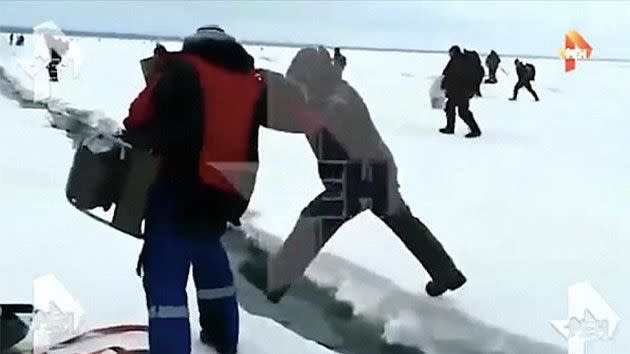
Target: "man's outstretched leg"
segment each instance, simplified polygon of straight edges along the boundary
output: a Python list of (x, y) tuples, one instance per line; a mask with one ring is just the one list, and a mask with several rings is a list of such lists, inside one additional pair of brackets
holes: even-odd
[(143, 262), (144, 276), (143, 280), (149, 316), (149, 346), (151, 354), (190, 354), (190, 330), (186, 288), (190, 265), (190, 260), (185, 239), (175, 231), (171, 199), (168, 191), (153, 188), (148, 205), (146, 225), (145, 243), (143, 249)]
[(469, 108), (469, 99), (462, 99), (458, 104), (458, 114), (467, 125), (471, 131), (464, 137), (468, 138), (472, 138), (477, 137), (481, 135), (481, 131), (475, 119), (473, 114)]
[(523, 83), (519, 82), (515, 85), (515, 86), (513, 90), (513, 97), (509, 99), (513, 101), (517, 100), (518, 92), (524, 85)]
[(429, 274), (432, 279), (426, 286), (427, 293), (431, 296), (440, 296), (448, 290), (455, 290), (463, 286), (467, 280), (463, 274), (458, 270), (453, 261), (441, 244), (427, 227), (420, 220), (413, 216), (409, 208), (404, 202), (400, 194), (395, 198), (396, 204), (391, 208), (391, 212), (380, 217), (396, 234), (409, 250), (422, 265)]
[(539, 101), (539, 98), (537, 94), (531, 85), (531, 83), (527, 83), (525, 86), (525, 87), (532, 95), (535, 99), (535, 101)]
[(326, 210), (327, 204), (322, 198), (327, 192), (323, 192), (310, 203), (302, 212), (292, 232), (284, 242), (280, 250), (269, 257), (267, 268), (267, 295), (270, 301), (278, 302), (294, 282), (302, 276), (307, 268), (325, 244), (346, 220), (333, 217), (335, 213), (331, 210)]
[(201, 339), (204, 343), (214, 347), (219, 354), (233, 354), (237, 352), (239, 333), (239, 317), (238, 306), (232, 273), (227, 255), (220, 240), (220, 235), (200, 235), (198, 239), (190, 240), (193, 268), (193, 276), (197, 292), (197, 299), (200, 315)]

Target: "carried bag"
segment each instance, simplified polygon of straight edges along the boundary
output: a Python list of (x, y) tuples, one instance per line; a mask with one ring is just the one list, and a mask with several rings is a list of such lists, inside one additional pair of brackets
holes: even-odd
[[(76, 151), (66, 186), (66, 198), (75, 207), (93, 218), (127, 234), (139, 238), (143, 237), (142, 225), (149, 188), (153, 183), (157, 174), (158, 164), (158, 159), (148, 151), (135, 148), (115, 138), (100, 137), (100, 139), (109, 139), (115, 142), (111, 150), (94, 152), (85, 144), (80, 144)], [(95, 214), (97, 207), (107, 211), (114, 205), (113, 216), (107, 217)]]

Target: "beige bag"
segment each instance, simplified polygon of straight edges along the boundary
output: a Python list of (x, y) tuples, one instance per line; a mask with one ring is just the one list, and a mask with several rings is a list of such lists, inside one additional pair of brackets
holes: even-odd
[(145, 80), (145, 84), (148, 84), (149, 80), (155, 64), (155, 59), (153, 56), (146, 58), (140, 60), (140, 63), (143, 75)]

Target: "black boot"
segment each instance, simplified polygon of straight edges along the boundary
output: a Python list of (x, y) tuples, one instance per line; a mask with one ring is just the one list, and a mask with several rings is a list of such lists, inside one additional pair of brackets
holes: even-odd
[(462, 286), (466, 279), (457, 268), (452, 259), (441, 244), (428, 228), (425, 224), (411, 214), (410, 210), (399, 195), (393, 199), (398, 200), (394, 205), (398, 205), (391, 214), (381, 216), (381, 218), (390, 229), (396, 234), (406, 247), (414, 256), (428, 273), (433, 281), (429, 282), (426, 287), (427, 293), (432, 296), (438, 296), (450, 289), (454, 290)]
[(481, 131), (474, 117), (473, 113), (469, 111), (466, 118), (464, 119), (465, 123), (469, 126), (470, 132), (464, 136), (467, 138), (472, 138), (477, 137), (481, 135)]
[(440, 132), (444, 134), (454, 134), (454, 128), (452, 127), (448, 127), (449, 126), (439, 129), (439, 133)]
[(215, 345), (208, 331), (202, 329), (200, 335), (200, 340), (205, 344), (213, 348), (217, 353), (222, 354), (236, 354), (238, 349), (234, 348), (221, 348)]
[(466, 277), (458, 269), (454, 269), (451, 273), (436, 280), (429, 281), (426, 286), (425, 289), (428, 295), (432, 297), (436, 297), (440, 296), (449, 290), (452, 291), (456, 290), (464, 285), (467, 281)]
[(266, 296), (269, 301), (275, 304), (279, 303), (289, 289), (290, 288), (287, 284), (287, 286), (281, 288), (267, 293)]
[(466, 138), (472, 138), (479, 137), (481, 135), (481, 131), (479, 130), (474, 130), (476, 131), (472, 131), (465, 135)]

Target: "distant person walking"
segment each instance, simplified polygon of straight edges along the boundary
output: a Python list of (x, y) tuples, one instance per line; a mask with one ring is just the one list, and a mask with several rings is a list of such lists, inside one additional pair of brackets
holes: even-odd
[(164, 54), (168, 53), (167, 52), (166, 48), (160, 43), (156, 43), (156, 45), (154, 49), (154, 56), (158, 57), (163, 55)]
[(485, 63), (489, 71), (489, 77), (485, 81), (486, 84), (495, 84), (498, 82), (496, 77), (496, 73), (499, 67), (501, 60), (498, 54), (493, 50), (492, 49), (490, 53), (486, 58), (486, 59)]
[(14, 33), (11, 33), (9, 37), (9, 43), (11, 47), (13, 45), (14, 37)]
[(535, 68), (533, 64), (521, 62), (519, 59), (515, 59), (515, 65), (518, 78), (518, 81), (514, 87), (513, 96), (510, 100), (515, 101), (517, 98), (519, 90), (524, 87), (531, 93), (535, 100), (535, 101), (539, 101), (539, 97), (532, 87), (531, 82), (535, 80)]
[(340, 48), (336, 47), (335, 49), (334, 47), (333, 63), (333, 67), (339, 74), (339, 76), (342, 76), (342, 74), (347, 64), (347, 60), (345, 56), (340, 52)]
[(49, 75), (49, 80), (52, 82), (58, 82), (58, 71), (57, 66), (61, 63), (62, 59), (62, 56), (54, 49), (52, 48), (50, 49), (51, 53), (51, 60), (47, 66), (46, 68), (47, 68)]
[(446, 127), (440, 129), (439, 131), (444, 134), (453, 134), (455, 129), (456, 109), (461, 119), (469, 126), (470, 132), (465, 136), (468, 138), (473, 138), (481, 135), (481, 131), (472, 113), (469, 108), (470, 104), (470, 100), (475, 94), (477, 90), (477, 77), (473, 69), (471, 70), (465, 57), (458, 46), (452, 46), (449, 50), (450, 59), (443, 71), (442, 89), (444, 89), (447, 99), (445, 111), (447, 120)]

